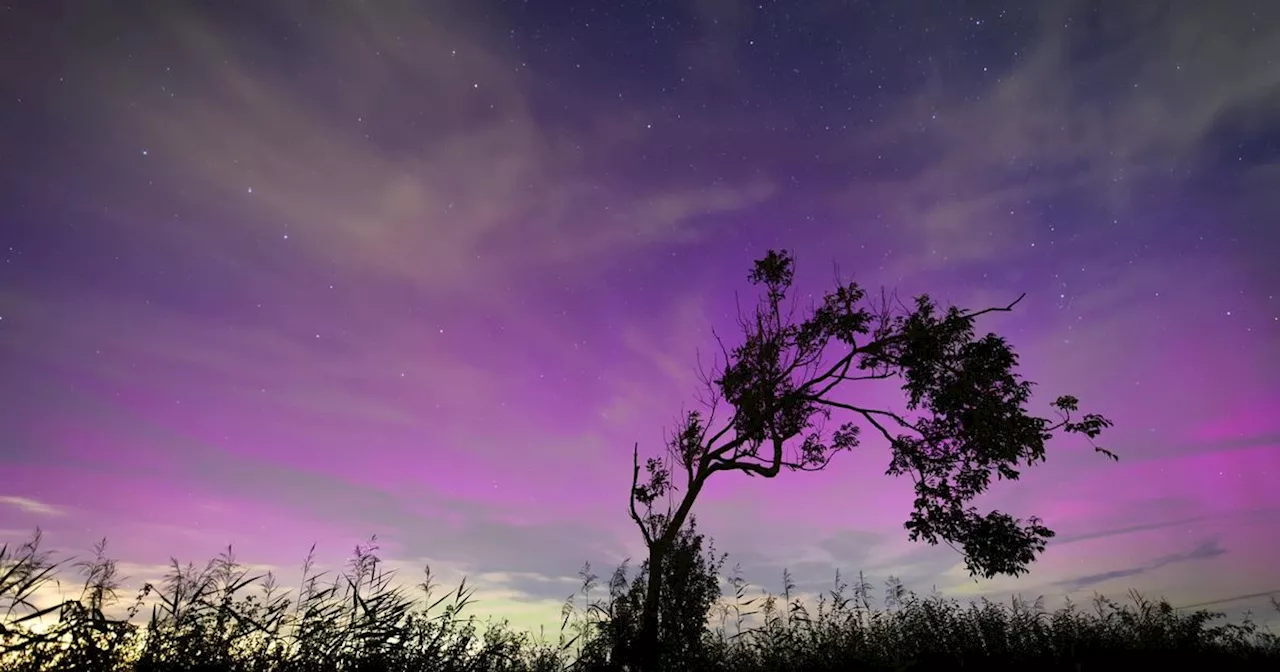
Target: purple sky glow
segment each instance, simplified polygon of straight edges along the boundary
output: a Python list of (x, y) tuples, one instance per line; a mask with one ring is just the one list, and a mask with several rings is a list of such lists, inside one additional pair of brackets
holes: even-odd
[[(979, 322), (1015, 343), (1043, 414), (1051, 397), (1068, 393), (1117, 422), (1102, 443), (1122, 456), (1112, 464), (1069, 437), (1051, 443), (1048, 463), (995, 488), (983, 504), (1043, 519), (1060, 534), (1027, 577), (973, 582), (954, 551), (906, 542), (911, 482), (884, 477), (888, 447), (871, 440), (821, 473), (713, 480), (696, 509), (699, 525), (754, 584), (777, 590), (786, 566), (804, 592), (829, 588), (836, 568), (961, 597), (1122, 595), (1129, 587), (1185, 605), (1280, 589), (1280, 2), (1211, 3), (981, 2), (568, 2), (139, 2), (131, 14), (64, 0), (0, 8), (0, 543), (19, 541), (40, 525), (52, 547), (83, 554), (103, 535), (134, 586), (160, 575), (171, 556), (201, 564), (230, 543), (242, 560), (274, 569), (291, 586), (313, 541), (321, 564), (336, 565), (371, 533), (410, 582), (426, 562), (448, 582), (467, 574), (478, 588), (476, 611), (552, 628), (585, 560), (602, 576), (644, 547), (625, 513), (632, 444), (653, 455), (679, 412), (695, 405), (697, 356), (714, 352), (713, 329), (732, 336), (735, 292), (749, 298), (748, 265), (771, 246), (795, 250), (801, 295), (830, 287), (833, 265), (868, 286), (980, 308), (1029, 294), (1016, 311)], [(866, 387), (866, 400), (899, 405), (894, 389)], [(1262, 596), (1220, 606), (1266, 612)]]

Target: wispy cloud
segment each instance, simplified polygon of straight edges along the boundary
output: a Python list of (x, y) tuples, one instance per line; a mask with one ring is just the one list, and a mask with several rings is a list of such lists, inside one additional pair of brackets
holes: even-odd
[[(1031, 242), (1044, 242), (1045, 205), (1066, 195), (1098, 204), (1087, 215), (1097, 221), (1072, 223), (1073, 236), (1084, 228), (1104, 237), (1115, 219), (1134, 217), (1142, 188), (1152, 176), (1188, 175), (1200, 163), (1219, 161), (1203, 143), (1219, 132), (1241, 133), (1261, 126), (1280, 109), (1280, 47), (1271, 31), (1257, 29), (1280, 21), (1280, 9), (1267, 4), (1252, 11), (1193, 12), (1135, 4), (1116, 5), (1098, 13), (1090, 2), (1045, 3), (1039, 20), (1013, 48), (1018, 55), (1011, 69), (977, 73), (937, 70), (919, 92), (897, 100), (869, 134), (861, 128), (851, 141), (857, 151), (893, 169), (859, 181), (837, 200), (853, 208), (889, 204), (894, 225), (912, 234), (904, 239), (917, 252), (901, 263), (948, 266), (969, 261), (1020, 258), (1034, 253)], [(1266, 189), (1275, 182), (1265, 180), (1250, 189)], [(1060, 215), (1080, 218), (1080, 212)]]
[(1227, 550), (1220, 546), (1216, 540), (1207, 540), (1188, 551), (1164, 556), (1142, 565), (1071, 578), (1060, 581), (1056, 584), (1071, 591), (1092, 587), (1115, 579), (1132, 577), (1159, 569), (1169, 565), (1214, 558), (1227, 554)]
[[(774, 187), (764, 178), (694, 184), (657, 175), (624, 184), (596, 166), (621, 153), (640, 153), (650, 139), (639, 122), (620, 130), (608, 120), (627, 112), (604, 107), (592, 112), (595, 123), (566, 126), (546, 122), (532, 107), (524, 65), (467, 28), (470, 17), (423, 9), (414, 3), (392, 2), (373, 8), (344, 4), (306, 13), (307, 32), (294, 36), (319, 70), (333, 73), (327, 81), (315, 81), (249, 61), (244, 50), (230, 45), (241, 38), (209, 16), (162, 13), (144, 19), (173, 40), (165, 46), (185, 75), (208, 82), (198, 90), (155, 91), (122, 59), (103, 96), (112, 111), (105, 119), (115, 133), (135, 138), (171, 189), (188, 195), (186, 205), (224, 213), (224, 225), (239, 228), (232, 236), (220, 227), (178, 227), (166, 233), (215, 250), (229, 241), (251, 240), (354, 272), (406, 282), (415, 288), (437, 292), (485, 277), (486, 284), (471, 291), (497, 291), (509, 274), (571, 260), (577, 264), (656, 244), (697, 239), (700, 215), (738, 210), (771, 197)], [(285, 25), (295, 23), (297, 6), (276, 5), (264, 10)], [(152, 217), (146, 217), (146, 235), (156, 243)], [(182, 186), (200, 184), (199, 196)]]
[(0, 496), (0, 504), (2, 504), (14, 507), (28, 514), (40, 516), (64, 516), (69, 512), (65, 509), (54, 505), (29, 498), (20, 496)]
[[(1123, 460), (1108, 465), (1087, 449), (1053, 445), (1050, 462), (982, 502), (1021, 516), (1039, 514), (1061, 533), (1027, 579), (1058, 593), (1129, 576), (1153, 583), (1210, 562), (1224, 595), (1253, 591), (1269, 546), (1258, 522), (1274, 512), (1274, 342), (1219, 315), (1225, 296), (1259, 313), (1274, 306), (1241, 289), (1276, 270), (1263, 244), (1232, 256), (1147, 254), (1167, 238), (1164, 229), (1127, 227), (1146, 200), (1180, 192), (1216, 162), (1229, 162), (1234, 192), (1170, 216), (1212, 218), (1226, 230), (1270, 213), (1278, 172), (1262, 155), (1218, 156), (1279, 116), (1280, 6), (1202, 15), (1126, 2), (1092, 13), (1093, 2), (1052, 3), (1025, 31), (1008, 30), (988, 73), (975, 57), (921, 66), (925, 87), (904, 93), (859, 86), (859, 66), (841, 64), (850, 100), (832, 104), (820, 91), (799, 92), (833, 123), (808, 137), (796, 117), (819, 113), (779, 90), (758, 91), (763, 40), (749, 44), (762, 11), (730, 0), (687, 2), (687, 32), (648, 82), (680, 78), (682, 91), (646, 101), (643, 83), (556, 76), (555, 49), (533, 57), (472, 2), (301, 3), (285, 0), (251, 9), (266, 38), (233, 26), (224, 12), (159, 3), (123, 18), (101, 8), (79, 9), (89, 63), (68, 52), (57, 73), (19, 68), (47, 98), (49, 128), (72, 129), (75, 154), (47, 154), (57, 202), (31, 224), (73, 219), (98, 238), (31, 233), (46, 254), (68, 250), (65, 260), (0, 291), (0, 347), (21, 353), (0, 405), (0, 424), (17, 430), (0, 477), (1, 505), (74, 535), (124, 534), (128, 554), (187, 557), (232, 539), (275, 563), (318, 540), (327, 549), (377, 531), (391, 556), (426, 559), (454, 580), (470, 572), (498, 599), (552, 615), (584, 560), (603, 569), (642, 550), (625, 510), (631, 442), (653, 455), (681, 406), (696, 407), (695, 348), (714, 345), (708, 327), (728, 322), (751, 254), (770, 244), (808, 246), (800, 272), (823, 276), (833, 256), (871, 284), (949, 274), (934, 286), (962, 305), (994, 305), (1030, 289), (1027, 311), (982, 322), (1021, 343), (1028, 374), (1046, 393), (1074, 393), (1118, 422), (1104, 438)], [(883, 477), (887, 446), (871, 441), (823, 474), (787, 474), (772, 482), (714, 478), (697, 506), (701, 527), (754, 582), (776, 588), (784, 566), (802, 586), (827, 586), (836, 567), (959, 593), (979, 589), (952, 548), (910, 545), (901, 526), (911, 507), (910, 483)], [(789, 12), (829, 24), (865, 10), (847, 3), (815, 3)], [(63, 25), (35, 26), (12, 53), (36, 58)], [(809, 215), (855, 231), (849, 238), (823, 237)], [(868, 68), (901, 52), (866, 49)], [(1224, 543), (1184, 550), (1189, 533)], [(896, 389), (872, 402), (902, 403)], [(1094, 39), (1134, 32), (1136, 41)]]

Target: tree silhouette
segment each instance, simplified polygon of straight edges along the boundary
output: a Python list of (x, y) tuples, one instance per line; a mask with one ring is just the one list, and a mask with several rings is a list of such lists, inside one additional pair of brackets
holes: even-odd
[[(676, 535), (664, 558), (657, 611), (661, 614), (661, 628), (657, 636), (660, 651), (659, 660), (664, 666), (687, 670), (696, 668), (707, 652), (705, 648), (706, 626), (711, 609), (720, 597), (719, 574), (726, 556), (715, 552), (714, 544), (697, 531), (695, 516), (691, 516), (688, 522)], [(617, 669), (619, 662), (637, 659), (642, 614), (650, 573), (650, 562), (645, 560), (634, 577), (628, 577), (626, 563), (617, 568), (609, 582), (609, 597), (607, 602), (590, 607), (601, 617), (601, 636), (589, 642), (587, 653), (579, 660), (579, 669)]]
[[(634, 451), (630, 515), (640, 529), (650, 555), (638, 646), (643, 669), (655, 669), (661, 624), (660, 604), (664, 564), (706, 481), (717, 472), (736, 472), (773, 479), (783, 470), (816, 471), (825, 468), (835, 454), (858, 446), (865, 427), (887, 440), (892, 454), (886, 475), (910, 475), (915, 484), (914, 508), (905, 524), (911, 541), (944, 542), (962, 554), (970, 575), (987, 577), (1023, 574), (1055, 533), (1033, 516), (1023, 521), (998, 510), (982, 514), (969, 503), (997, 479), (1017, 480), (1020, 467), (1045, 460), (1045, 442), (1060, 432), (1086, 435), (1090, 442), (1113, 423), (1099, 414), (1085, 414), (1077, 420), (1078, 399), (1063, 395), (1052, 402), (1058, 420), (1030, 415), (1025, 408), (1033, 384), (1015, 373), (1018, 357), (1005, 340), (992, 333), (975, 339), (974, 320), (985, 313), (1011, 311), (1024, 295), (1008, 305), (967, 312), (956, 308), (940, 309), (928, 295), (918, 296), (910, 307), (886, 297), (876, 306), (857, 283), (840, 281), (798, 320), (794, 300), (787, 302), (794, 276), (794, 257), (787, 251), (772, 250), (755, 262), (748, 281), (764, 289), (751, 315), (738, 314), (744, 341), (730, 350), (720, 342), (724, 362), (713, 377), (705, 375), (707, 412), (686, 412), (667, 441), (667, 459), (646, 459), (647, 482), (641, 483), (638, 443)], [(857, 405), (840, 394), (849, 382), (900, 380), (908, 414)], [(674, 474), (683, 475), (683, 495), (676, 504)], [(836, 412), (847, 419), (833, 429), (827, 425)], [(1117, 455), (1094, 444), (1094, 449), (1115, 460)], [(730, 410), (723, 422), (715, 417), (724, 406)], [(665, 498), (665, 511), (654, 507)]]

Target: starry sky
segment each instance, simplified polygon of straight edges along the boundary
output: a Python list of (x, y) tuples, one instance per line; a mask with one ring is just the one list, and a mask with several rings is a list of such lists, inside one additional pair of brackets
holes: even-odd
[[(339, 565), (359, 541), (377, 533), (384, 557), (414, 582), (425, 562), (447, 582), (465, 575), (478, 587), (476, 610), (528, 627), (554, 623), (584, 561), (602, 575), (644, 549), (626, 511), (632, 444), (653, 455), (681, 410), (696, 407), (698, 357), (714, 352), (713, 330), (731, 337), (750, 262), (772, 246), (795, 250), (801, 294), (829, 288), (833, 265), (862, 284), (975, 308), (1028, 298), (979, 324), (1011, 339), (1038, 391), (1036, 412), (1064, 393), (1117, 422), (1103, 443), (1123, 456), (1113, 464), (1069, 437), (1051, 443), (1049, 461), (984, 501), (1020, 516), (1039, 515), (1060, 534), (1027, 577), (973, 582), (954, 551), (906, 542), (911, 482), (886, 478), (888, 447), (870, 440), (822, 473), (712, 480), (696, 510), (700, 526), (752, 582), (778, 591), (785, 566), (804, 592), (828, 588), (837, 568), (956, 596), (1121, 594), (1133, 587), (1184, 606), (1280, 589), (1280, 214), (1280, 2), (1105, 2), (662, 0), (629, 3), (559, 0), (203, 1), (92, 3), (53, 0), (0, 4), (0, 538), (17, 542), (40, 525), (52, 547), (83, 554), (102, 535), (135, 583), (158, 576), (170, 557), (202, 563), (230, 543), (239, 557), (293, 582), (313, 541), (321, 565)], [(1229, 611), (1266, 605), (1248, 597), (1218, 604)], [(883, 389), (867, 393), (878, 404), (900, 403)]]

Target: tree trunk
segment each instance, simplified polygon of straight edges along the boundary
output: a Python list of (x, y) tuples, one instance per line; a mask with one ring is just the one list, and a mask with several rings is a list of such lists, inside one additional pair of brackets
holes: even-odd
[(691, 482), (680, 505), (667, 523), (662, 535), (649, 544), (649, 571), (641, 619), (641, 626), (634, 659), (638, 662), (640, 672), (657, 672), (659, 637), (660, 592), (664, 573), (666, 556), (673, 545), (690, 514), (693, 505), (704, 484), (708, 473), (702, 470)]
[(665, 540), (660, 540), (650, 548), (649, 559), (649, 571), (639, 637), (637, 643), (636, 659), (640, 672), (656, 672), (658, 660), (660, 594), (667, 547)]

